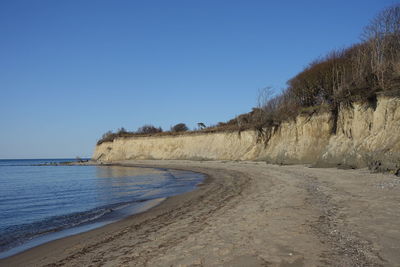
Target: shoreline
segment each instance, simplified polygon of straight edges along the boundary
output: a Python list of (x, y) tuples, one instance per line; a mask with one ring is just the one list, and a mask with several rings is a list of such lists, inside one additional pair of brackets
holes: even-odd
[(367, 169), (349, 170), (309, 168), (303, 165), (281, 166), (258, 162), (157, 160), (140, 160), (134, 161), (114, 162), (123, 165), (187, 170), (208, 175), (203, 184), (191, 192), (169, 198), (156, 207), (118, 222), (84, 233), (53, 241), (22, 253), (0, 261), (0, 266), (81, 266), (85, 265), (104, 266), (304, 266), (394, 266), (399, 262), (400, 230), (398, 223), (400, 219), (400, 179), (393, 175), (370, 173)]
[(111, 166), (149, 168), (158, 169), (156, 168), (175, 170), (191, 171), (203, 175), (204, 177), (203, 181), (193, 190), (185, 193), (166, 198), (156, 205), (142, 211), (130, 215), (117, 221), (106, 224), (99, 227), (63, 237), (40, 244), (7, 257), (0, 259), (0, 266), (23, 266), (30, 262), (37, 264), (37, 258), (45, 258), (50, 257), (57, 258), (55, 255), (64, 250), (65, 247), (79, 247), (79, 245), (83, 240), (90, 239), (95, 239), (99, 234), (114, 233), (122, 228), (133, 224), (136, 227), (146, 221), (158, 216), (165, 211), (168, 211), (179, 206), (177, 202), (190, 200), (198, 197), (197, 191), (200, 189), (204, 190), (214, 179), (205, 173), (185, 168), (170, 168), (165, 166), (143, 165), (127, 164), (115, 163), (97, 164), (90, 161), (86, 163), (79, 163), (69, 162), (66, 164), (60, 164), (60, 166)]
[(28, 240), (21, 244), (8, 250), (0, 252), (0, 261), (7, 258), (18, 255), (24, 252), (44, 244), (71, 236), (84, 233), (125, 219), (135, 215), (141, 213), (145, 212), (156, 206), (161, 204), (167, 198), (157, 198), (148, 200), (130, 205), (122, 208), (122, 216), (119, 217), (114, 215), (112, 212), (102, 217), (95, 219), (90, 222), (57, 231), (54, 231), (46, 234), (38, 235), (29, 240)]
[[(86, 232), (102, 227), (109, 224), (117, 222), (137, 214), (142, 213), (158, 205), (164, 201), (169, 197), (180, 194), (186, 190), (182, 190), (179, 188), (187, 188), (188, 192), (198, 189), (198, 184), (203, 183), (206, 177), (202, 174), (198, 173), (188, 172), (180, 175), (178, 171), (178, 176), (185, 175), (189, 177), (193, 174), (197, 181), (194, 185), (182, 185), (183, 187), (176, 188), (177, 191), (172, 191), (163, 195), (159, 195), (155, 198), (132, 200), (129, 202), (114, 203), (110, 209), (110, 205), (104, 206), (96, 206), (110, 212), (105, 212), (100, 216), (98, 216), (91, 220), (84, 221), (71, 227), (58, 228), (54, 227), (44, 233), (38, 231), (38, 234), (27, 237), (23, 240), (17, 243), (17, 246), (13, 246), (7, 250), (0, 251), (0, 260), (6, 259), (15, 255), (16, 256), (26, 251), (49, 242)], [(90, 162), (77, 162), (49, 163), (34, 165), (32, 166), (92, 166), (97, 165), (100, 167), (114, 167), (131, 168), (135, 170), (135, 175), (148, 175), (148, 173), (157, 173), (163, 171), (160, 173), (175, 173), (174, 170), (166, 168), (159, 168), (145, 167), (141, 166), (138, 168), (121, 164), (115, 164), (101, 165)], [(62, 216), (68, 216), (71, 214), (66, 214)]]

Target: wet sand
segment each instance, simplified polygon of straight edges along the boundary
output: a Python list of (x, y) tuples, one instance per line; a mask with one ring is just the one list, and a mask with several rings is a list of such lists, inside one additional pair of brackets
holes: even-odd
[(400, 262), (400, 186), (400, 178), (392, 175), (373, 174), (366, 170), (349, 170), (310, 168), (301, 165), (287, 166), (270, 165), (259, 162), (199, 161), (125, 161), (120, 164), (141, 166), (166, 167), (201, 172), (209, 177), (196, 191), (169, 198), (159, 205), (145, 212), (94, 230), (48, 243), (0, 261), (0, 266), (230, 266), (398, 266)]

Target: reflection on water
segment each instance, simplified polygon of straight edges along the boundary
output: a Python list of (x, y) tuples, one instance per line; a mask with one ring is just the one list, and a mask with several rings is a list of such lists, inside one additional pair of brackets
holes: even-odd
[[(168, 171), (145, 168), (126, 167), (118, 166), (113, 167), (105, 166), (96, 167), (96, 175), (98, 179), (96, 181), (97, 197), (99, 201), (111, 202), (122, 197), (131, 196), (133, 191), (136, 199), (141, 198), (146, 195), (148, 197), (156, 193), (156, 188), (160, 188), (165, 184), (169, 183), (168, 179), (170, 176)], [(151, 188), (152, 193), (148, 195), (149, 188)], [(162, 190), (157, 190), (158, 194), (162, 194)]]
[(175, 171), (162, 169), (140, 168), (114, 166), (21, 166), (16, 164), (12, 165), (6, 162), (0, 168), (0, 253), (45, 233), (56, 232), (91, 223), (97, 222), (111, 216), (122, 216), (120, 210), (128, 210), (133, 211), (137, 204), (146, 201), (165, 198), (192, 190), (204, 179), (202, 175), (184, 171)]
[(165, 173), (165, 170), (149, 168), (130, 167), (116, 166), (97, 166), (96, 169), (96, 174), (98, 178), (117, 178), (133, 176), (148, 175), (159, 175)]

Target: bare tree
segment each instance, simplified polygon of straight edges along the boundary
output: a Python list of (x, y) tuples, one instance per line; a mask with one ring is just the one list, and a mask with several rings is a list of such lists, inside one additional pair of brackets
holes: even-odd
[(263, 109), (270, 99), (274, 98), (274, 97), (276, 94), (271, 86), (267, 86), (258, 90), (257, 103), (257, 107), (261, 109)]
[(370, 62), (371, 69), (376, 78), (378, 84), (383, 90), (388, 86), (388, 75), (393, 69), (397, 69), (399, 64), (400, 36), (400, 4), (396, 4), (379, 13), (364, 30), (363, 37), (364, 41), (368, 44), (369, 51), (371, 59)]
[(258, 104), (257, 109), (253, 109), (252, 114), (252, 123), (258, 125), (272, 125), (276, 118), (278, 109), (281, 104), (281, 99), (282, 101), (281, 95), (279, 95), (274, 92), (273, 88), (269, 86), (259, 90), (258, 99)]

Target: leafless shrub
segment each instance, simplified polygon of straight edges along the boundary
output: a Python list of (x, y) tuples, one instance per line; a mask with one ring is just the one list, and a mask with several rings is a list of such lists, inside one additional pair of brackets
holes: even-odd
[(128, 133), (128, 131), (123, 127), (122, 127), (118, 129), (117, 132), (118, 135), (122, 135)]
[(108, 131), (102, 135), (101, 139), (98, 140), (97, 144), (99, 145), (104, 142), (110, 142), (114, 140), (114, 139), (117, 135), (111, 131)]
[(378, 14), (364, 30), (363, 37), (366, 44), (370, 59), (370, 67), (379, 87), (384, 90), (389, 88), (393, 75), (398, 76), (397, 67), (399, 63), (400, 49), (400, 4), (397, 4), (384, 10)]
[(163, 131), (161, 127), (158, 127), (158, 128), (152, 125), (148, 124), (146, 124), (139, 128), (138, 129), (136, 132), (138, 134), (152, 134), (159, 133)]
[(186, 126), (187, 125), (183, 123), (179, 123), (177, 124), (172, 127), (171, 128), (171, 132), (185, 132), (189, 130), (190, 129)]
[[(316, 60), (310, 64), (302, 71), (288, 81), (286, 89), (278, 93), (270, 87), (263, 88), (258, 92), (257, 107), (248, 113), (242, 114), (227, 122), (207, 127), (202, 123), (198, 123), (198, 127), (202, 132), (235, 131), (240, 132), (247, 129), (256, 129), (264, 140), (268, 140), (272, 132), (281, 122), (293, 119), (300, 114), (312, 115), (316, 112), (325, 111), (331, 111), (332, 115), (337, 119), (339, 106), (350, 105), (355, 101), (362, 101), (374, 104), (378, 93), (383, 93), (393, 96), (400, 96), (400, 4), (396, 4), (380, 12), (364, 30), (361, 43), (352, 46), (346, 49), (336, 50), (323, 57)], [(149, 134), (169, 135), (181, 134), (183, 125), (172, 127), (171, 132), (162, 133), (162, 129), (150, 125), (146, 125), (138, 129), (136, 133), (128, 132), (121, 128), (117, 133), (107, 132), (99, 142), (111, 141), (118, 137), (137, 136)], [(336, 131), (336, 122), (334, 121), (333, 133)], [(193, 132), (185, 132), (189, 134)]]

